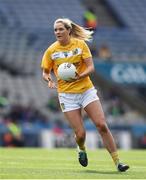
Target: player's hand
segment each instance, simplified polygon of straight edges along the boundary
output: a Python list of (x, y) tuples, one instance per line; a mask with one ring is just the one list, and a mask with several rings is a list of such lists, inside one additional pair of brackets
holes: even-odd
[(75, 71), (76, 75), (74, 78), (70, 78), (70, 79), (66, 81), (68, 82), (73, 82), (79, 79), (80, 79), (80, 75), (76, 72)]
[(54, 81), (50, 80), (48, 82), (48, 87), (54, 89), (58, 88), (57, 87), (56, 83)]
[(75, 78), (76, 80), (80, 79), (80, 75), (76, 72), (75, 72), (76, 74)]

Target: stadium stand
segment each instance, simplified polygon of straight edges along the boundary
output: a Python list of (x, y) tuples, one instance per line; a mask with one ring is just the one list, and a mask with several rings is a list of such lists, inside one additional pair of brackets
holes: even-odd
[(140, 0), (142, 1), (136, 0), (131, 1), (129, 0), (124, 0), (120, 2), (121, 1), (111, 0), (105, 0), (107, 3), (121, 20), (122, 21), (123, 21), (126, 26), (130, 28), (130, 31), (133, 31), (137, 37), (138, 36), (141, 40), (142, 42), (143, 40), (146, 46), (146, 40), (145, 36), (146, 28), (145, 22), (146, 14), (145, 10), (146, 2), (145, 0)]
[(107, 28), (100, 27), (102, 28), (98, 28), (97, 32), (94, 38), (94, 41), (97, 42), (97, 49), (99, 49), (102, 44), (105, 44), (111, 49), (112, 53), (112, 60), (115, 61), (145, 61), (146, 58), (145, 45), (139, 38), (135, 36), (134, 32), (131, 32), (129, 29), (125, 28)]
[[(17, 27), (30, 28), (32, 29), (37, 28), (48, 29), (49, 27), (52, 28), (52, 25), (55, 19), (59, 17), (67, 17), (72, 19), (78, 23), (82, 23), (82, 18), (81, 18), (84, 11), (84, 8), (83, 8), (78, 0), (71, 1), (69, 7), (69, 4), (67, 0), (62, 0), (60, 4), (60, 0), (52, 1), (54, 0), (41, 0), (43, 1), (37, 0), (26, 0), (22, 1), (16, 0), (12, 1), (6, 0), (1, 0), (0, 3), (0, 13), (3, 18), (3, 21), (7, 22), (8, 27)], [(79, 12), (77, 13), (74, 12)]]

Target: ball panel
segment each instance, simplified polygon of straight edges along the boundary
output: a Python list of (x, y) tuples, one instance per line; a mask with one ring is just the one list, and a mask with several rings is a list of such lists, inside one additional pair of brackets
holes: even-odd
[(72, 78), (75, 78), (76, 74), (76, 68), (73, 64), (69, 63), (61, 63), (63, 64), (59, 65), (58, 70), (57, 70), (59, 78), (63, 80), (67, 81)]

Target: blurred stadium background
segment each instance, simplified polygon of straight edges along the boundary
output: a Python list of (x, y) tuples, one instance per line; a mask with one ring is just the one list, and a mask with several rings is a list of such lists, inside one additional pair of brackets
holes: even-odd
[[(88, 43), (92, 52), (96, 70), (92, 77), (103, 106), (107, 121), (111, 129), (119, 148), (123, 149), (142, 148), (146, 148), (146, 35), (146, 23), (145, 25), (146, 13), (145, 9), (146, 5), (146, 0), (73, 0), (14, 0), (0, 0), (0, 146), (10, 147), (13, 146), (38, 147), (45, 147), (49, 148), (56, 147), (75, 147), (75, 144), (72, 131), (60, 111), (56, 91), (48, 89), (46, 85), (42, 80), (41, 73), (40, 64), (43, 53), (48, 46), (55, 40), (53, 33), (53, 23), (56, 18), (63, 17), (67, 17), (79, 24), (85, 26), (85, 19), (90, 9), (94, 15), (98, 27), (94, 27), (95, 31), (93, 41)], [(87, 145), (90, 149), (101, 148), (103, 147), (101, 140), (93, 125), (88, 119), (84, 111), (83, 113), (85, 126), (87, 130)]]

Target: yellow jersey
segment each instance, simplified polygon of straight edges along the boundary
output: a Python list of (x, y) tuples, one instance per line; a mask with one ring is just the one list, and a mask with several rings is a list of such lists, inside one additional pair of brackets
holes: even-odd
[(52, 70), (52, 68), (57, 79), (58, 87), (58, 92), (61, 93), (82, 93), (89, 89), (89, 88), (93, 87), (92, 81), (90, 80), (89, 76), (82, 78), (73, 82), (69, 82), (59, 79), (58, 75), (57, 74), (57, 69), (59, 66), (61, 64), (65, 62), (73, 63), (76, 67), (77, 71), (79, 74), (83, 72), (86, 68), (86, 63), (85, 65), (84, 59), (86, 59), (90, 57), (92, 57), (91, 53), (86, 43), (82, 40), (77, 39), (75, 38), (71, 38), (70, 42), (68, 45), (64, 46), (60, 45), (61, 44), (57, 41), (55, 42), (50, 46), (48, 48), (45, 52), (42, 59), (41, 66), (43, 69)]

